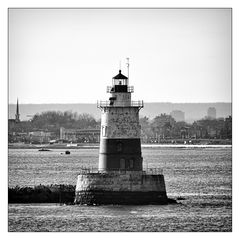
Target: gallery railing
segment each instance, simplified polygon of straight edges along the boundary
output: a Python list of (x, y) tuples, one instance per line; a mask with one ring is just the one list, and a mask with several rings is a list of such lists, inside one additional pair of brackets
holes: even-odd
[(115, 103), (110, 101), (99, 101), (97, 102), (97, 106), (98, 108), (109, 107), (127, 107), (125, 106), (134, 107), (143, 108), (144, 104), (142, 100), (141, 102), (140, 100), (138, 101), (124, 101)]

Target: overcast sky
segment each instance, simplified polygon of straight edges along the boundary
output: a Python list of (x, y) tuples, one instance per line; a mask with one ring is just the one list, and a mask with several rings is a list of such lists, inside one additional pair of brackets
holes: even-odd
[(54, 9), (9, 9), (9, 103), (16, 103), (17, 96), (20, 103), (95, 103), (98, 99), (107, 100), (106, 86), (111, 84), (111, 78), (118, 73), (120, 59), (123, 74), (127, 75), (126, 58), (130, 57), (130, 84), (136, 88), (132, 99), (148, 102), (231, 102), (231, 9)]

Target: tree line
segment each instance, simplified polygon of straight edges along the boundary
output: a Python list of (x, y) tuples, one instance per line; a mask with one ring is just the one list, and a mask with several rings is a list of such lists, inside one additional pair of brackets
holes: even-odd
[(178, 122), (170, 115), (164, 114), (156, 116), (152, 121), (146, 117), (140, 118), (140, 124), (142, 128), (142, 140), (145, 142), (161, 142), (161, 140), (172, 139), (232, 139), (232, 117), (230, 116), (226, 118), (212, 119), (206, 118), (196, 121), (191, 124), (184, 122)]
[(67, 111), (63, 112), (59, 111), (49, 111), (40, 113), (38, 113), (33, 116), (29, 121), (23, 121), (12, 126), (9, 125), (9, 132), (25, 132), (40, 131), (38, 130), (45, 131), (49, 131), (54, 133), (59, 136), (59, 131), (60, 127), (76, 129), (83, 129), (96, 128), (100, 126), (100, 121), (95, 119), (92, 115), (85, 113), (81, 114), (77, 114), (76, 112)]
[[(184, 122), (177, 122), (171, 115), (165, 114), (160, 114), (151, 120), (145, 116), (146, 117), (140, 117), (141, 133), (142, 142), (158, 142), (164, 139), (172, 139), (207, 138), (230, 139), (232, 138), (232, 117), (230, 116), (226, 118), (212, 119), (207, 119), (207, 118), (196, 121), (191, 124)], [(28, 121), (24, 121), (9, 126), (9, 134), (14, 133), (37, 131), (48, 131), (53, 133), (57, 139), (59, 136), (59, 131), (60, 127), (75, 129), (95, 129), (100, 128), (100, 120), (96, 120), (92, 115), (86, 113), (78, 114), (75, 112), (67, 111), (63, 112), (57, 111), (49, 111), (36, 114)]]

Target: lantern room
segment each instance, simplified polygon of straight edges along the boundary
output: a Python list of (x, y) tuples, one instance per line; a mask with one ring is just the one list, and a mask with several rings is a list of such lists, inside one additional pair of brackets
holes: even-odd
[(121, 72), (121, 70), (119, 70), (119, 74), (112, 78), (112, 87), (111, 87), (109, 92), (128, 92), (128, 77), (124, 76)]
[(124, 76), (121, 72), (121, 70), (119, 70), (119, 74), (114, 77), (113, 78), (113, 86), (118, 85), (128, 85), (128, 77)]

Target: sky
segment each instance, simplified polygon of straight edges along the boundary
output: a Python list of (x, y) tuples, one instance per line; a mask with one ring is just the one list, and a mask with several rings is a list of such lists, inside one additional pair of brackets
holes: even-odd
[(158, 9), (9, 9), (9, 103), (16, 103), (18, 97), (20, 103), (94, 103), (98, 100), (107, 100), (106, 86), (111, 85), (113, 76), (117, 75), (120, 65), (123, 73), (127, 75), (126, 57), (130, 59), (129, 78), (129, 84), (134, 86), (133, 100), (143, 100), (147, 102), (172, 102), (176, 103), (193, 102), (231, 102), (231, 9)]

